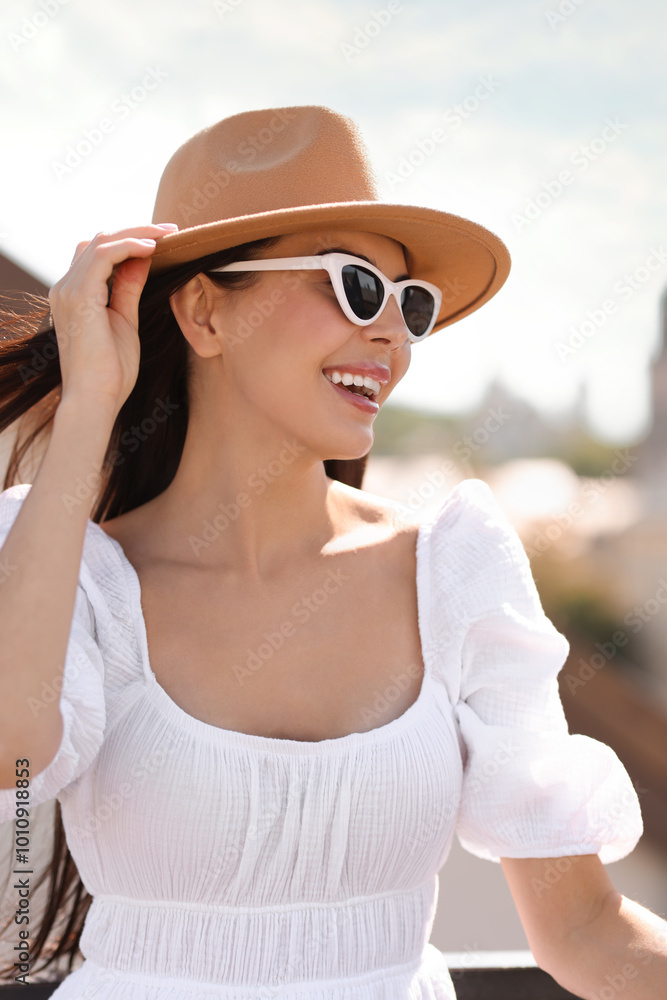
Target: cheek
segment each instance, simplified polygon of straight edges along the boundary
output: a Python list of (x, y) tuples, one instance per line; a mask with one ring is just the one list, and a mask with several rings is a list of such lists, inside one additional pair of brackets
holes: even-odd
[(267, 413), (284, 414), (298, 411), (306, 398), (312, 393), (320, 357), (319, 353), (314, 353), (313, 337), (309, 337), (309, 329), (300, 322), (278, 322), (274, 317), (269, 318), (235, 349), (231, 359), (232, 377), (242, 394), (255, 407)]
[(395, 360), (393, 367), (392, 387), (392, 391), (407, 373), (411, 362), (411, 347), (408, 343), (408, 346), (404, 347), (400, 354)]
[(230, 316), (229, 360), (234, 379), (244, 395), (260, 408), (268, 412), (302, 413), (304, 401), (316, 399), (323, 386), (321, 370), (349, 339), (350, 324), (341, 312), (332, 289), (299, 282), (292, 286), (281, 282), (271, 292), (268, 287), (254, 291), (238, 304)]
[(273, 345), (281, 354), (292, 358), (294, 363), (303, 371), (318, 369), (328, 361), (330, 354), (338, 349), (349, 336), (349, 324), (339, 308), (332, 288), (305, 284), (294, 289), (286, 291), (284, 300), (276, 309), (270, 322)]

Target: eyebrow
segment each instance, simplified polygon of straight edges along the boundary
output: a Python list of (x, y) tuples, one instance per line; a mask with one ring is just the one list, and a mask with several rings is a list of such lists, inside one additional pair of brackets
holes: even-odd
[[(315, 255), (321, 255), (327, 253), (338, 252), (347, 254), (361, 258), (380, 270), (376, 262), (372, 259), (361, 253), (352, 251), (346, 248), (333, 246), (317, 251)], [(407, 279), (411, 276), (405, 272), (394, 279), (392, 279), (396, 282)]]

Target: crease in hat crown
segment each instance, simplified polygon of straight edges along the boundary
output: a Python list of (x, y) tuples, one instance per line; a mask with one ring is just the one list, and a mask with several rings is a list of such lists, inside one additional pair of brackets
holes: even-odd
[(257, 110), (239, 113), (201, 130), (183, 144), (173, 155), (165, 167), (156, 200), (153, 221), (174, 221), (187, 228), (252, 214), (317, 204), (379, 200), (377, 184), (359, 129), (352, 120), (325, 107), (306, 106)]
[(390, 204), (379, 199), (377, 181), (360, 131), (353, 119), (324, 106), (310, 105), (243, 111), (200, 130), (179, 147), (166, 164), (159, 183), (152, 222), (178, 222), (179, 230), (160, 238), (150, 262), (153, 273), (264, 237), (316, 230), (358, 230), (387, 236), (403, 244), (410, 275), (436, 283), (444, 291), (441, 311), (431, 333), (475, 311), (501, 288), (510, 270), (510, 256), (502, 240), (479, 224), (441, 210), (405, 204)]

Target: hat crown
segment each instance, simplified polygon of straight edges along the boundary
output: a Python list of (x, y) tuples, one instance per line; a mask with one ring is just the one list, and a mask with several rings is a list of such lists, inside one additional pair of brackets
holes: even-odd
[(352, 119), (323, 106), (295, 106), (284, 108), (255, 110), (236, 114), (201, 130), (185, 142), (168, 161), (160, 180), (152, 222), (175, 221), (182, 227), (198, 226), (261, 212), (280, 210), (309, 205), (378, 200), (377, 184), (360, 131)]
[(218, 252), (268, 237), (318, 231), (321, 239), (341, 230), (373, 233), (393, 239), (404, 247), (407, 273), (438, 285), (443, 291), (441, 310), (432, 332), (473, 312), (497, 292), (510, 272), (510, 255), (500, 239), (479, 224), (433, 208), (381, 201), (362, 135), (352, 119), (324, 106), (310, 105), (248, 111), (233, 115), (196, 133), (173, 154), (162, 173), (153, 214), (153, 222), (178, 222), (179, 230), (160, 237), (151, 259), (150, 271), (153, 275), (172, 267), (210, 257)]

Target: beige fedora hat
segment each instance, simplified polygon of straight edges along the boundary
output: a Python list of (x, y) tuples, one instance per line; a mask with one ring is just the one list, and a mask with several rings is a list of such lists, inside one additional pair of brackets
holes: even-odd
[(433, 330), (453, 323), (479, 308), (501, 288), (510, 270), (510, 256), (504, 242), (481, 225), (449, 213), (425, 207), (389, 203), (379, 200), (376, 182), (359, 128), (350, 118), (323, 106), (299, 106), (239, 112), (199, 131), (176, 150), (165, 167), (158, 188), (152, 222), (178, 222), (180, 230), (161, 238), (152, 257), (151, 274), (251, 240), (311, 230), (358, 230), (388, 236), (405, 245), (407, 268), (412, 277), (432, 282), (443, 290), (443, 303)]

